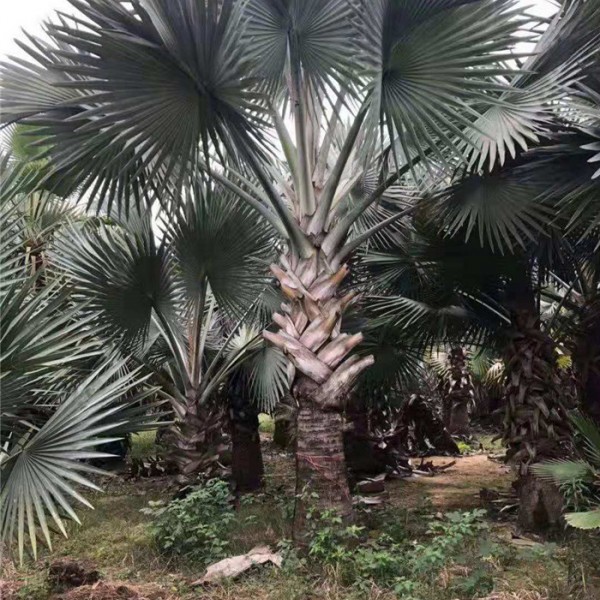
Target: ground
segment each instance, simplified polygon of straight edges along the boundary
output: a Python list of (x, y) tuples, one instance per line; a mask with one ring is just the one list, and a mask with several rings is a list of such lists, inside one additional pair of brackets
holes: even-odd
[[(127, 479), (123, 474), (103, 482), (104, 492), (89, 495), (95, 511), (81, 509), (82, 527), (71, 526), (68, 539), (56, 538), (53, 550), (19, 568), (5, 556), (0, 593), (1, 600), (46, 600), (52, 596), (47, 581), (47, 565), (58, 557), (70, 557), (87, 562), (99, 570), (104, 582), (126, 583), (116, 595), (104, 597), (105, 583), (95, 588), (81, 588), (79, 595), (68, 596), (68, 600), (108, 600), (114, 598), (158, 600), (375, 600), (410, 599), (411, 595), (371, 586), (348, 584), (343, 575), (344, 565), (325, 566), (317, 571), (301, 560), (280, 570), (270, 567), (254, 571), (238, 580), (207, 588), (192, 587), (190, 583), (202, 576), (203, 566), (161, 556), (149, 531), (149, 517), (139, 511), (151, 501), (170, 498), (176, 487), (169, 477)], [(565, 600), (578, 597), (587, 600), (595, 598), (594, 582), (600, 574), (590, 558), (590, 543), (596, 550), (600, 547), (597, 536), (560, 535), (556, 543), (519, 536), (509, 511), (499, 512), (494, 509), (486, 519), (492, 542), (503, 550), (485, 561), (486, 576), (491, 580), (483, 595), (478, 587), (452, 587), (454, 581), (469, 583), (475, 571), (452, 557), (429, 584), (430, 594), (422, 600), (484, 598), (491, 600)], [(427, 558), (428, 547), (420, 544), (425, 530), (424, 524), (451, 511), (475, 509), (482, 506), (481, 488), (498, 491), (502, 497), (509, 495), (511, 475), (506, 467), (487, 455), (495, 449), (483, 440), (474, 446), (484, 451), (455, 459), (443, 458), (425, 459), (441, 466), (455, 460), (455, 465), (432, 477), (424, 476), (386, 482), (386, 506), (367, 515), (373, 528), (368, 537), (402, 528), (409, 537), (415, 536), (415, 549)], [(232, 535), (230, 551), (234, 554), (246, 552), (258, 544), (268, 544), (275, 548), (278, 542), (289, 537), (289, 510), (293, 485), (293, 457), (271, 446), (267, 433), (264, 445), (268, 483), (264, 493), (251, 502), (243, 502), (238, 511), (239, 526)], [(154, 438), (147, 435), (134, 441), (133, 454), (139, 458), (152, 451)], [(137, 596), (126, 595), (135, 589)]]
[[(427, 498), (435, 508), (442, 510), (468, 510), (481, 506), (480, 490), (484, 488), (492, 488), (506, 490), (511, 486), (510, 470), (505, 465), (489, 459), (487, 454), (474, 454), (455, 459), (444, 457), (428, 457), (424, 462), (431, 462), (435, 465), (443, 466), (456, 460), (456, 464), (434, 476), (416, 476), (409, 479), (391, 482), (386, 487), (390, 493), (390, 502), (395, 506), (409, 508), (417, 506), (423, 498)], [(419, 460), (414, 460), (415, 465), (419, 466)]]

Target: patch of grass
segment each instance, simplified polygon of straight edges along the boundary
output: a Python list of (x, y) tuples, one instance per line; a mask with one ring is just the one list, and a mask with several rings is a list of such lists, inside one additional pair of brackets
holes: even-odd
[(259, 417), (259, 432), (264, 433), (273, 434), (275, 429), (275, 423), (273, 418), (269, 415), (264, 413), (260, 413), (258, 419)]
[(471, 445), (464, 441), (461, 440), (456, 443), (461, 454), (466, 454), (472, 451), (473, 449)]
[(26, 579), (23, 586), (17, 591), (16, 596), (17, 600), (46, 600), (51, 592), (45, 577), (40, 573), (33, 573), (32, 576)]
[(236, 516), (236, 525), (232, 528), (231, 547), (233, 553), (238, 554), (247, 552), (257, 545), (270, 545), (274, 548), (280, 541), (291, 537), (291, 521), (293, 514), (293, 497), (280, 492), (264, 492), (259, 494), (249, 495), (242, 497)]
[(156, 439), (157, 429), (143, 431), (132, 435), (130, 455), (131, 459), (143, 459), (157, 453)]
[(498, 434), (481, 434), (477, 436), (475, 447), (476, 446), (481, 445), (481, 447), (485, 453), (496, 454), (503, 452), (505, 449), (503, 443), (501, 439), (496, 439)]
[(58, 554), (73, 556), (79, 558), (88, 558), (94, 562), (112, 570), (125, 571), (129, 577), (137, 570), (154, 564), (155, 552), (152, 541), (147, 531), (146, 519), (139, 514), (139, 510), (146, 505), (146, 498), (121, 496), (116, 498), (109, 496), (95, 501), (96, 509), (93, 513), (85, 514), (82, 520), (82, 527), (76, 529), (72, 526), (69, 538), (58, 543), (56, 549)]
[[(171, 498), (176, 485), (168, 478), (152, 478), (127, 481), (117, 477), (99, 482), (106, 492), (87, 495), (97, 510), (80, 510), (83, 527), (69, 526), (69, 540), (55, 538), (54, 550), (19, 571), (4, 572), (2, 577), (24, 585), (17, 600), (47, 600), (46, 563), (56, 557), (67, 555), (94, 563), (106, 579), (137, 584), (156, 582), (161, 585), (171, 600), (388, 600), (471, 600), (476, 597), (491, 600), (593, 600), (600, 580), (596, 558), (600, 550), (600, 542), (593, 534), (586, 537), (577, 532), (556, 546), (544, 545), (534, 551), (517, 548), (510, 544), (505, 525), (493, 524), (477, 537), (448, 549), (443, 545), (444, 537), (461, 534), (461, 522), (447, 524), (454, 531), (431, 531), (431, 523), (445, 522), (440, 513), (448, 513), (446, 503), (435, 502), (436, 496), (455, 497), (460, 509), (464, 508), (466, 498), (476, 497), (480, 487), (492, 485), (497, 477), (506, 483), (511, 475), (499, 473), (494, 463), (483, 456), (459, 459), (456, 469), (435, 477), (393, 482), (388, 486), (391, 501), (386, 508), (377, 507), (361, 511), (358, 524), (367, 527), (348, 551), (350, 560), (334, 563), (289, 552), (282, 569), (267, 566), (253, 569), (238, 579), (206, 588), (193, 588), (190, 583), (203, 576), (204, 565), (182, 558), (170, 559), (158, 553), (149, 531), (151, 517), (139, 512), (151, 501)], [(230, 554), (241, 554), (260, 544), (288, 550), (293, 506), (293, 459), (267, 449), (265, 455), (268, 484), (263, 493), (241, 497), (229, 537)], [(401, 577), (393, 581), (399, 586), (395, 592), (381, 577), (398, 565)], [(151, 447), (152, 436), (144, 435), (145, 440), (137, 449)], [(477, 477), (471, 476), (474, 465), (478, 468)]]

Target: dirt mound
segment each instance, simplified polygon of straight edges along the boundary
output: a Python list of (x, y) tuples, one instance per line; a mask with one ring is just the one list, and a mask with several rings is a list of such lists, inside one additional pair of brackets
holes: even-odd
[(48, 581), (52, 588), (57, 590), (96, 583), (100, 578), (100, 572), (91, 564), (83, 561), (65, 557), (53, 561), (48, 568)]
[(56, 594), (51, 597), (51, 600), (170, 600), (172, 597), (166, 592), (157, 586), (135, 586), (116, 583), (99, 582), (92, 585), (84, 585), (60, 594)]

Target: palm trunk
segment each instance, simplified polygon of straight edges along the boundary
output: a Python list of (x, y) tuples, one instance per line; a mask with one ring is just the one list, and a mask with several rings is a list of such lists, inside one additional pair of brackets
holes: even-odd
[(273, 443), (282, 449), (290, 449), (294, 446), (296, 437), (296, 409), (293, 405), (293, 398), (286, 396), (279, 404), (275, 412), (274, 419), (274, 424)]
[(263, 486), (264, 470), (258, 427), (258, 417), (256, 416), (251, 424), (248, 419), (243, 423), (232, 423), (232, 476), (236, 486), (236, 490), (243, 493), (257, 490)]
[(343, 447), (343, 421), (341, 416), (346, 400), (359, 373), (373, 362), (373, 357), (348, 356), (362, 339), (362, 334), (350, 335), (340, 333), (343, 311), (353, 298), (353, 294), (341, 296), (337, 290), (349, 271), (345, 265), (335, 269), (320, 250), (315, 248), (313, 256), (307, 260), (288, 256), (281, 257), (281, 266), (271, 265), (286, 298), (281, 313), (275, 313), (273, 319), (280, 329), (277, 333), (265, 332), (265, 338), (285, 352), (293, 365), (292, 380), (292, 393), (299, 409), (297, 432), (297, 489), (308, 493), (304, 500), (297, 503), (295, 514), (294, 535), (302, 538), (309, 503), (305, 499), (312, 496), (311, 502), (319, 510), (333, 510), (348, 518), (352, 513)]
[(570, 438), (567, 414), (561, 391), (561, 381), (552, 339), (540, 329), (540, 323), (531, 289), (520, 289), (520, 295), (513, 300), (511, 315), (512, 324), (508, 343), (505, 350), (506, 376), (505, 382), (506, 408), (504, 424), (504, 441), (508, 448), (507, 457), (515, 465), (519, 477), (516, 485), (520, 498), (519, 521), (522, 527), (528, 530), (542, 529), (558, 523), (561, 517), (562, 503), (559, 490), (554, 486), (541, 481), (530, 474), (529, 467), (533, 463), (559, 456), (564, 452), (563, 443)]
[(170, 446), (169, 459), (176, 465), (178, 472), (178, 481), (183, 484), (189, 484), (200, 474), (210, 477), (218, 477), (224, 475), (226, 471), (223, 461), (223, 457), (228, 448), (225, 430), (226, 415), (221, 402), (216, 402), (212, 405), (199, 405), (194, 401), (190, 400), (186, 413), (183, 419), (174, 424), (165, 435), (165, 442)]
[(582, 407), (588, 415), (600, 424), (600, 299), (584, 307), (580, 330), (575, 349), (574, 356), (577, 373), (578, 384)]
[(248, 386), (244, 378), (238, 377), (229, 384), (229, 407), (232, 443), (232, 477), (238, 492), (243, 493), (257, 490), (263, 486), (264, 471), (259, 432), (259, 423), (257, 410), (248, 397)]
[(289, 419), (279, 416), (275, 416), (274, 423), (273, 443), (282, 449), (288, 449), (292, 445), (293, 431), (293, 424)]
[(301, 541), (306, 527), (306, 516), (308, 511), (315, 510), (320, 512), (332, 510), (348, 521), (352, 515), (352, 502), (348, 483), (343, 442), (342, 415), (338, 412), (325, 412), (306, 402), (298, 413), (296, 452), (296, 465), (297, 473), (296, 488), (297, 502), (294, 515), (294, 533), (297, 540)]
[(473, 397), (473, 388), (468, 368), (465, 352), (461, 347), (455, 347), (450, 350), (448, 357), (449, 369), (449, 377), (446, 386), (444, 402), (445, 410), (445, 423), (446, 427), (451, 434), (468, 435), (470, 427), (469, 410), (469, 405)]

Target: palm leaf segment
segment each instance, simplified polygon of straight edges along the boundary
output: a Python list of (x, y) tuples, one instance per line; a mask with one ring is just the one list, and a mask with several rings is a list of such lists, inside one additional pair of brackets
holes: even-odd
[[(9, 449), (2, 454), (2, 485), (0, 511), (0, 524), (2, 537), (10, 542), (17, 538), (21, 561), (27, 532), (35, 556), (37, 549), (37, 529), (41, 529), (49, 548), (51, 543), (48, 515), (59, 530), (66, 536), (64, 518), (80, 522), (72, 506), (73, 499), (91, 508), (90, 504), (78, 490), (79, 485), (94, 489), (100, 488), (80, 473), (101, 473), (83, 461), (87, 459), (108, 456), (95, 450), (98, 445), (110, 440), (110, 431), (127, 423), (127, 418), (119, 415), (129, 404), (116, 401), (141, 382), (136, 373), (119, 373), (124, 366), (123, 362), (108, 361), (100, 369), (96, 370), (71, 393), (58, 404), (58, 408), (42, 426), (20, 436), (13, 431), (9, 444)], [(131, 397), (131, 404), (143, 401), (149, 391)]]

